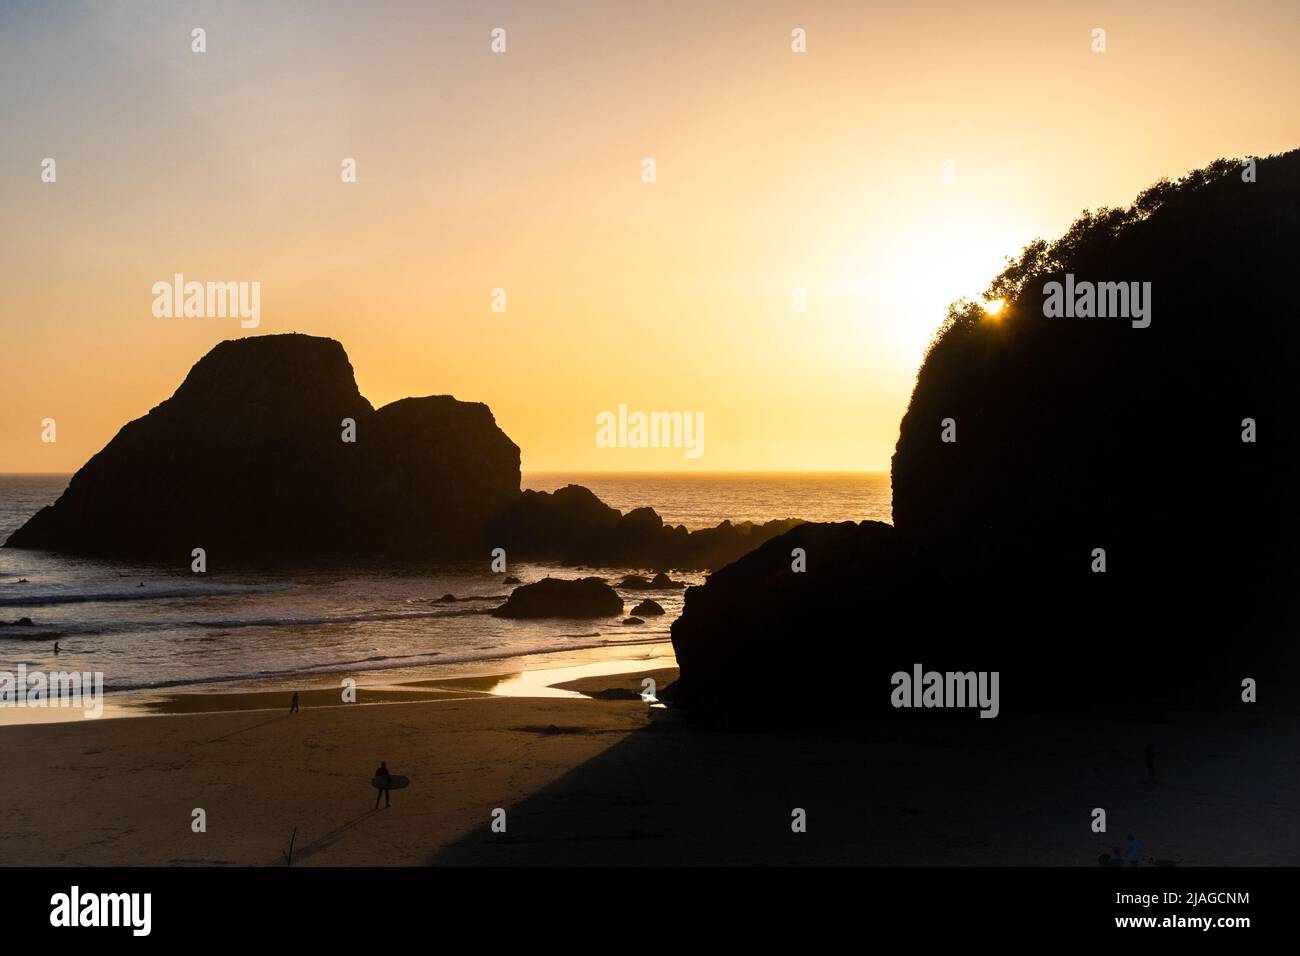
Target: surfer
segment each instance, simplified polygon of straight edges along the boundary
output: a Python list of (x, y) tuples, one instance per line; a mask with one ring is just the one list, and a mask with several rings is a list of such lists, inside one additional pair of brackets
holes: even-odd
[(55, 641), (53, 649), (53, 654), (58, 655), (59, 653), (59, 642)]
[(375, 784), (378, 789), (376, 800), (375, 810), (379, 808), (380, 797), (384, 798), (386, 808), (390, 806), (390, 797), (391, 789), (389, 785), (391, 778), (390, 772), (386, 766), (386, 762), (381, 762), (379, 768), (374, 772)]
[(291, 715), (299, 712), (300, 699), (299, 694), (296, 690), (292, 695), (290, 713)]

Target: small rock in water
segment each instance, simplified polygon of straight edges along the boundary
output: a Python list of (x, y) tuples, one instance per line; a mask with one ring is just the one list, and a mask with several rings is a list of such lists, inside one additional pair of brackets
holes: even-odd
[(625, 625), (638, 625), (646, 623), (640, 618), (633, 616), (625, 619), (622, 623)]
[(517, 618), (581, 618), (610, 617), (623, 613), (624, 603), (614, 590), (601, 580), (589, 577), (584, 579), (568, 580), (549, 578), (516, 588), (504, 604), (493, 612), (496, 617)]
[(659, 572), (651, 580), (641, 575), (626, 575), (618, 587), (631, 590), (653, 590), (676, 589), (685, 588), (685, 583), (672, 580), (665, 572)]
[(642, 615), (649, 616), (663, 615), (665, 612), (662, 606), (650, 599), (646, 599), (637, 605), (632, 609), (632, 614), (638, 616)]

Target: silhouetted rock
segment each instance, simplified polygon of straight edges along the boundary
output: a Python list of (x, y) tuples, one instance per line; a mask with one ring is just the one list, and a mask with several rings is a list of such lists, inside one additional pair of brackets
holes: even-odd
[(624, 514), (602, 503), (592, 492), (582, 486), (568, 485), (552, 493), (527, 490), (487, 524), (484, 539), (484, 548), (502, 547), (514, 557), (557, 560), (574, 567), (664, 567), (696, 570), (718, 568), (799, 523), (795, 518), (772, 521), (762, 525), (721, 523), (717, 528), (688, 532), (684, 526), (667, 526), (653, 509), (644, 506)]
[(673, 581), (667, 574), (659, 572), (652, 579), (648, 579), (643, 575), (631, 574), (624, 577), (618, 587), (629, 590), (671, 590), (685, 588), (684, 582)]
[(373, 510), (362, 531), (372, 532), (368, 539), (369, 550), (398, 555), (480, 555), (484, 524), (520, 493), (519, 448), (502, 432), (486, 404), (459, 401), (449, 395), (402, 399), (378, 409), (368, 427), (374, 432), (373, 441), (357, 438), (364, 457), (361, 495)]
[[(1296, 633), (1293, 587), (1300, 565), (1300, 455), (1295, 410), (1300, 407), (1300, 334), (1295, 319), (1294, 261), (1300, 246), (1300, 150), (1257, 163), (1257, 182), (1243, 182), (1239, 161), (1220, 161), (1175, 183), (1162, 182), (1141, 194), (1132, 207), (1083, 216), (1056, 244), (1035, 243), (994, 282), (987, 295), (1008, 302), (1000, 321), (985, 321), (976, 307), (958, 307), (923, 363), (893, 460), (894, 519), (910, 550), (941, 574), (982, 577), (987, 595), (1012, 587), (999, 627), (1031, 653), (1050, 626), (1053, 647), (1087, 648), (1107, 640), (1116, 653), (1049, 658), (1043, 665), (1070, 672), (1074, 699), (1240, 706), (1241, 679), (1293, 670), (1294, 654), (1280, 635)], [(1075, 282), (1151, 282), (1150, 326), (1136, 329), (1128, 319), (1044, 317), (1045, 284)], [(956, 420), (957, 442), (939, 441), (943, 418)], [(1247, 418), (1257, 423), (1257, 441), (1242, 441)], [(1098, 547), (1105, 550), (1106, 572), (1093, 572)]]
[[(1300, 247), (1300, 151), (1258, 162), (1256, 182), (1242, 182), (1239, 163), (1223, 162), (1143, 193), (1132, 208), (1085, 215), (1057, 244), (1033, 243), (985, 293), (1008, 303), (995, 321), (976, 304), (958, 304), (923, 363), (892, 462), (896, 532), (882, 524), (801, 526), (752, 552), (686, 592), (684, 612), (671, 629), (682, 675), (665, 696), (733, 722), (764, 720), (763, 687), (779, 696), (782, 719), (890, 711), (891, 675), (918, 665), (941, 671), (999, 671), (1006, 712), (1060, 708), (1117, 712), (1173, 706), (1239, 708), (1246, 677), (1293, 701), (1300, 683), (1293, 637), (1300, 623), (1292, 592), (1300, 570), (1300, 451), (1294, 411), (1300, 407), (1300, 328), (1294, 320), (1294, 258)], [(1137, 329), (1131, 319), (1046, 317), (1044, 289), (1069, 274), (1081, 282), (1151, 282), (1150, 326)], [(807, 571), (792, 571), (791, 549), (806, 548)], [(1257, 423), (1257, 441), (1242, 441), (1247, 418)], [(946, 419), (955, 423), (956, 442), (942, 441)]]
[[(887, 663), (886, 647), (900, 637), (891, 630), (910, 567), (897, 532), (887, 524), (869, 521), (860, 523), (803, 524), (710, 575), (705, 585), (687, 588), (683, 613), (670, 628), (681, 677), (660, 696), (698, 712), (724, 714), (734, 725), (800, 721), (808, 713), (844, 705), (861, 708), (860, 688), (852, 701), (841, 701), (836, 675), (850, 675), (850, 680), (861, 681)], [(791, 549), (800, 548), (817, 557), (802, 574), (791, 571)], [(883, 701), (887, 703), (889, 673), (885, 673)]]
[(623, 619), (623, 625), (640, 625), (645, 623), (643, 619), (633, 616)]
[(652, 616), (663, 615), (665, 612), (662, 606), (653, 600), (647, 599), (638, 604), (633, 608), (631, 614), (639, 616)]
[[(479, 554), (483, 523), (518, 496), (519, 450), (497, 427), (487, 406), (444, 396), (402, 400), (375, 411), (359, 393), (343, 346), (331, 339), (292, 334), (251, 337), (219, 343), (193, 367), (173, 396), (120, 430), (115, 438), (78, 471), (57, 503), (40, 511), (8, 539), (7, 546), (162, 560), (188, 565), (192, 548), (206, 549), (209, 569), (235, 559), (370, 554), (435, 555)], [(356, 442), (343, 442), (343, 419), (355, 421)]]
[[(1087, 573), (1092, 547), (1107, 547), (1111, 587), (1118, 577), (1151, 576), (1165, 560), (1181, 562), (1211, 546), (1231, 561), (1194, 561), (1203, 570), (1247, 562), (1271, 580), (1280, 572), (1279, 558), (1294, 562), (1300, 513), (1293, 505), (1300, 448), (1288, 423), (1300, 392), (1294, 348), (1300, 341), (1295, 322), (1280, 317), (1294, 313), (1294, 291), (1279, 275), (1290, 270), (1300, 237), (1300, 151), (1258, 162), (1258, 182), (1244, 183), (1238, 162), (1222, 161), (1172, 184), (1163, 181), (1140, 195), (1132, 208), (1085, 215), (1056, 244), (1035, 243), (995, 281), (987, 294), (1008, 302), (997, 322), (986, 320), (976, 304), (957, 305), (923, 363), (893, 458), (893, 506), (896, 525), (918, 555), (940, 562), (993, 562), (1008, 570), (1030, 565), (1049, 576)], [(1081, 282), (1151, 282), (1151, 325), (1136, 329), (1124, 318), (1045, 318), (1044, 286), (1068, 274)], [(1242, 442), (1242, 419), (1258, 421), (1259, 442)], [(957, 441), (941, 442), (941, 421), (954, 419)], [(1205, 522), (1219, 515), (1212, 502), (1231, 502), (1229, 520)]]
[(588, 489), (575, 485), (568, 485), (552, 493), (525, 490), (489, 521), (484, 533), (484, 543), (490, 547), (503, 547), (512, 556), (535, 557), (552, 557), (572, 554), (585, 539), (617, 526), (621, 512), (604, 504)]
[(503, 579), (503, 583), (507, 585), (517, 585), (521, 583), (520, 579), (514, 576), (508, 576)]
[(595, 576), (573, 580), (549, 578), (516, 588), (510, 595), (505, 604), (493, 612), (494, 616), (509, 618), (590, 618), (614, 616), (623, 613), (624, 602), (607, 583)]

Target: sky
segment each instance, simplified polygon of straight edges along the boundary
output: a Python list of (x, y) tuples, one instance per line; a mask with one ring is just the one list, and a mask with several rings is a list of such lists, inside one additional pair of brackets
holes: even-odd
[[(193, 363), (223, 338), (294, 331), (338, 338), (349, 353), (362, 393), (377, 406), (411, 395), (444, 394), (488, 404), (530, 471), (886, 470), (921, 357), (952, 300), (978, 296), (1006, 259), (1033, 238), (1058, 236), (1083, 209), (1125, 204), (1147, 185), (1225, 156), (1265, 155), (1300, 146), (1300, 3), (1135, 3), (589, 2), (53, 2), (0, 5), (0, 472), (72, 471), (177, 387)], [(153, 286), (180, 273), (186, 280), (260, 283), (260, 325), (245, 330), (237, 317), (156, 317)], [(627, 410), (691, 413), (705, 418), (703, 450), (601, 446), (597, 416)], [(505, 30), (505, 53), (491, 50), (493, 29)], [(42, 441), (44, 419), (56, 420), (56, 442)], [(343, 182), (343, 160), (356, 160), (356, 182)], [(193, 52), (193, 29), (205, 30), (206, 52)], [(55, 159), (55, 182), (42, 181), (44, 159)], [(793, 30), (804, 30), (806, 53), (792, 50)], [(1106, 52), (1093, 52), (1095, 28), (1105, 30)], [(505, 312), (493, 311), (494, 289), (505, 290)]]

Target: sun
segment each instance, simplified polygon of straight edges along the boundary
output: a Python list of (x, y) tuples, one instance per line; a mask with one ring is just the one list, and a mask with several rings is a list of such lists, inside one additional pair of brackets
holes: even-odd
[(1000, 298), (984, 302), (983, 307), (986, 316), (990, 318), (995, 318), (999, 316), (1005, 307), (1005, 300)]

